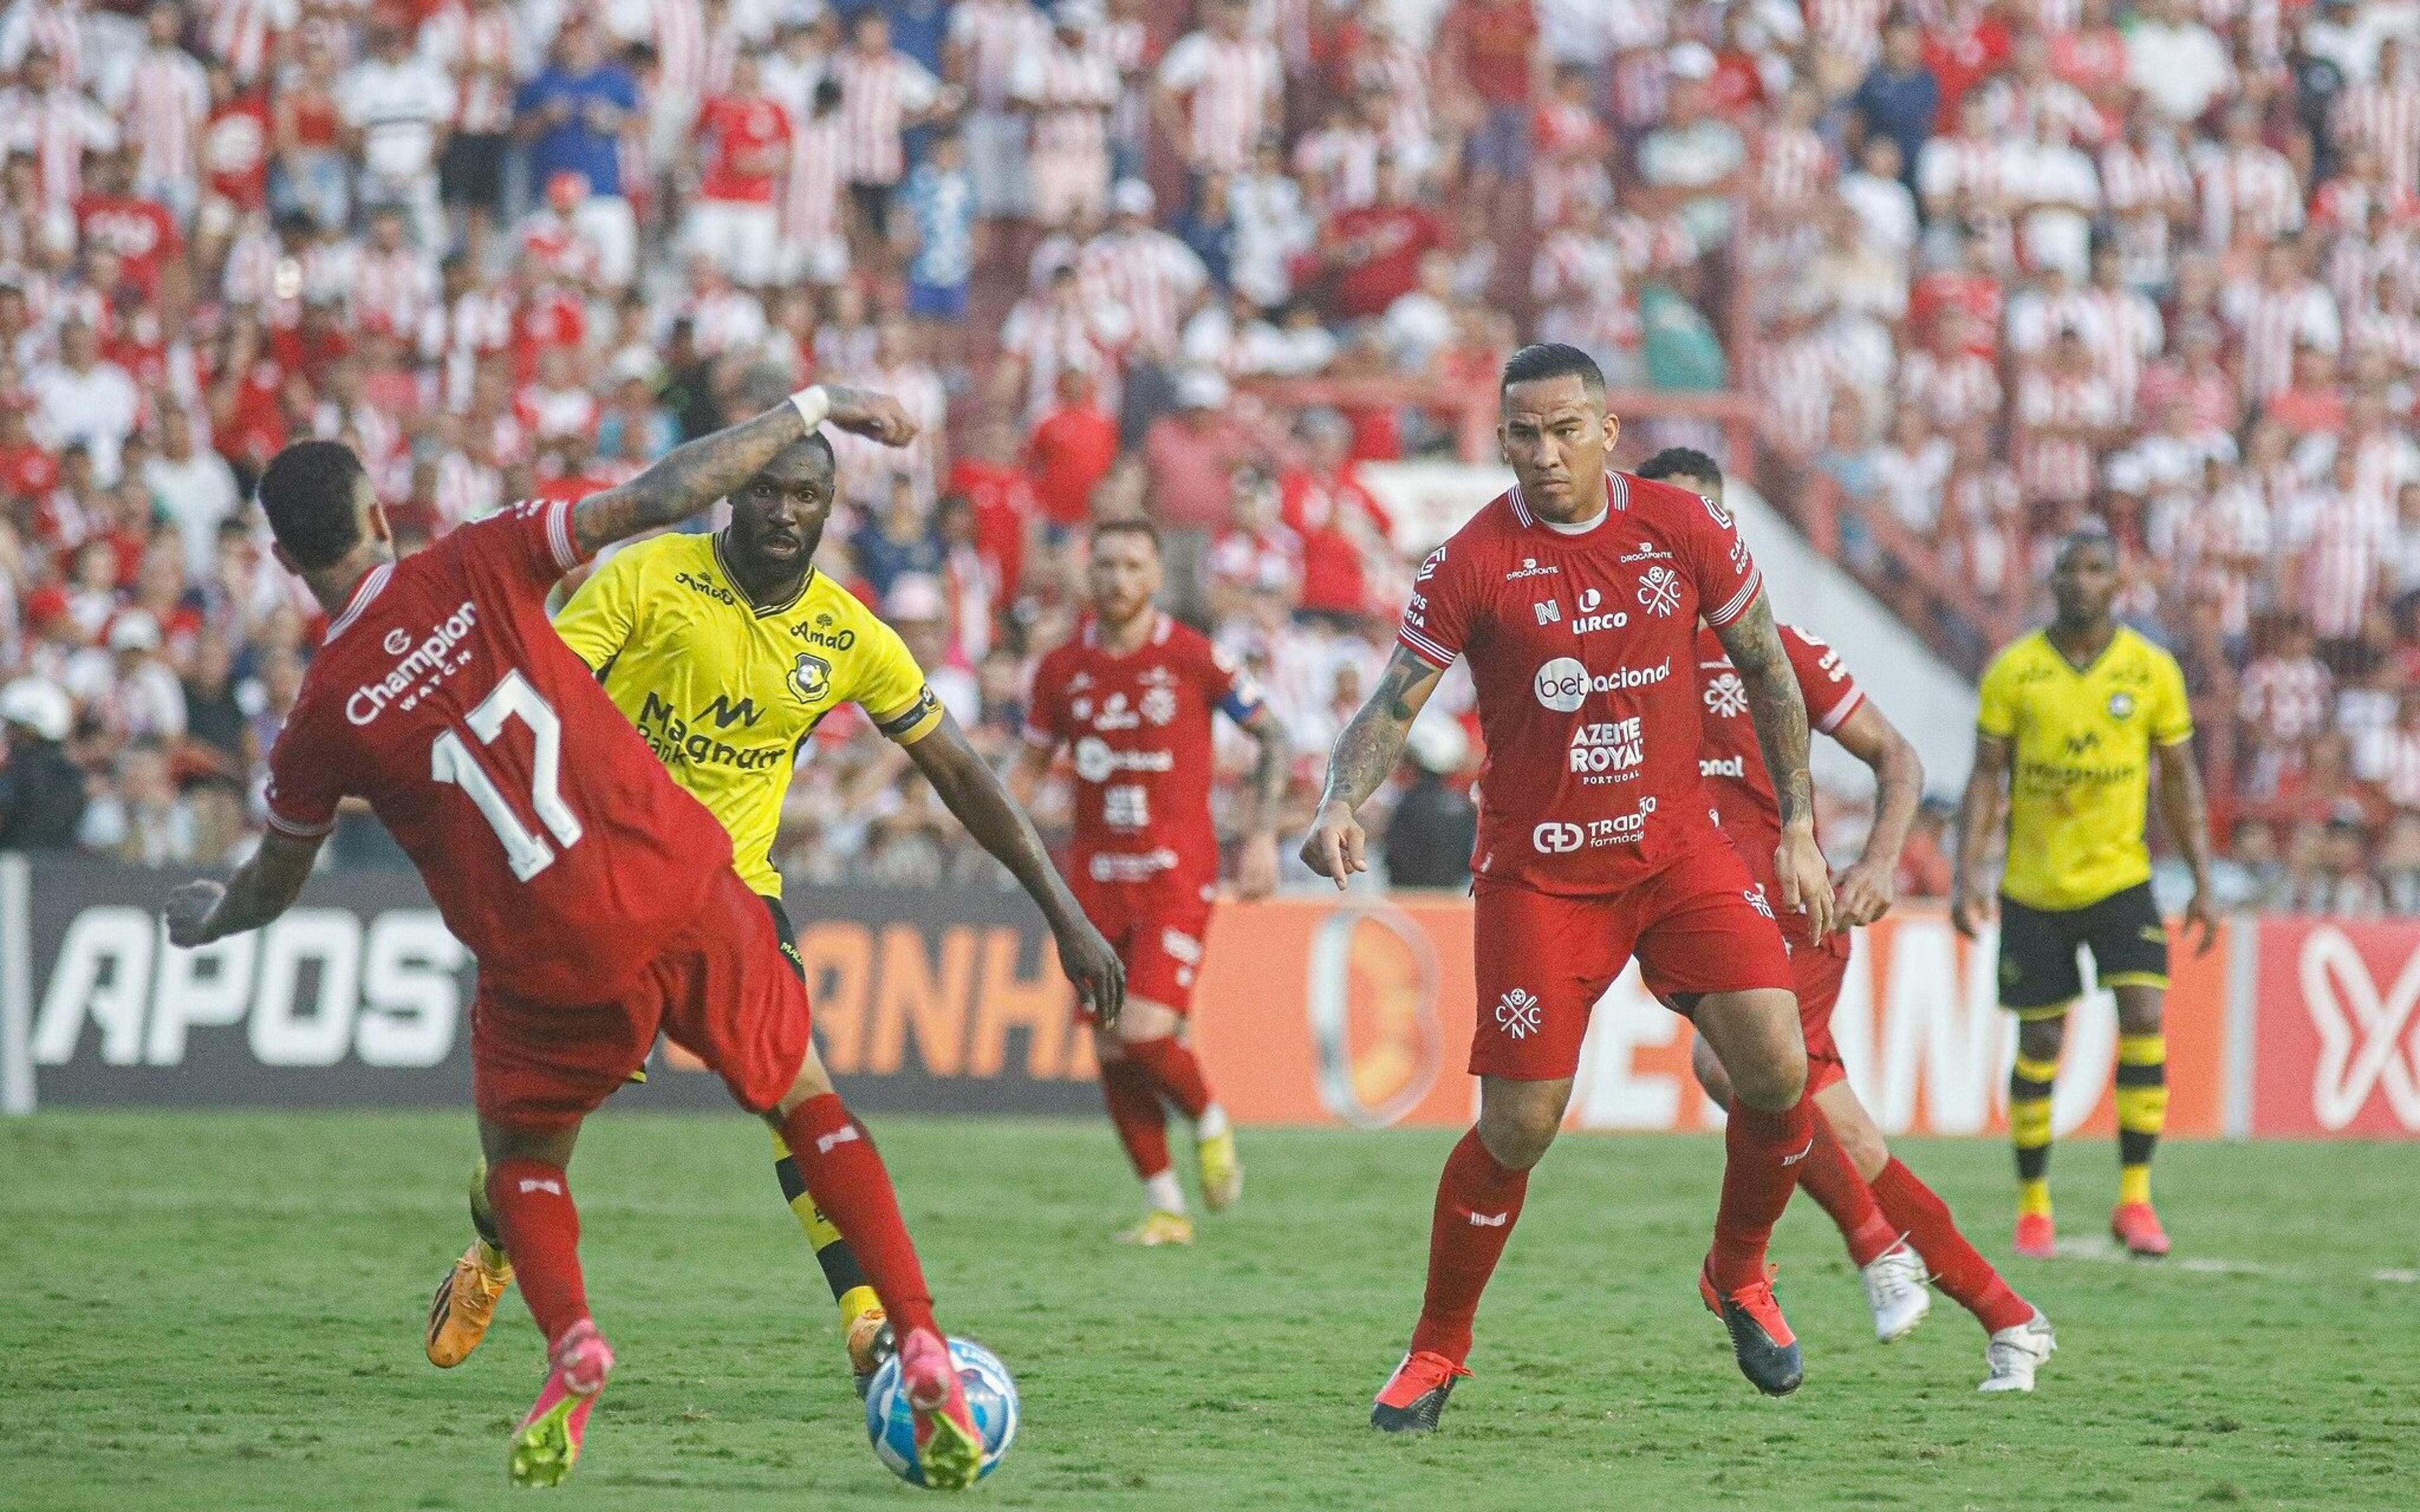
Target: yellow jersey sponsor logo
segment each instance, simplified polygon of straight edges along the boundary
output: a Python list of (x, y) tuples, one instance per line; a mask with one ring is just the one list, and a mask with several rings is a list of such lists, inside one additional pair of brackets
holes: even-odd
[(726, 694), (719, 694), (694, 716), (685, 715), (654, 689), (645, 691), (635, 726), (653, 752), (669, 767), (688, 764), (720, 765), (746, 772), (768, 769), (783, 761), (791, 748), (785, 743), (735, 745), (727, 733), (737, 724), (742, 733), (757, 724), (763, 715), (752, 699), (743, 697), (735, 702)]

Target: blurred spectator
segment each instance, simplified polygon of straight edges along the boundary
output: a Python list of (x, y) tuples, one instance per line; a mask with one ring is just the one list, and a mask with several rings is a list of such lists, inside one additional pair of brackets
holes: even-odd
[(1389, 884), (1396, 887), (1460, 889), (1467, 886), (1471, 857), (1476, 841), (1478, 812), (1468, 795), (1449, 783), (1466, 763), (1469, 743), (1459, 725), (1439, 716), (1418, 721), (1406, 741), (1406, 754), (1414, 775), (1388, 814), (1382, 857)]

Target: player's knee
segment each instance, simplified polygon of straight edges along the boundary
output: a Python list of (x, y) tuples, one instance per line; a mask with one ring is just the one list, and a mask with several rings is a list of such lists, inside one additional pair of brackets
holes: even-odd
[(2164, 995), (2153, 988), (2130, 987), (2118, 989), (2117, 995), (2118, 1020), (2120, 1032), (2126, 1035), (2149, 1035), (2162, 1032), (2164, 1013)]
[(1792, 1107), (1805, 1093), (1807, 1065), (1803, 1041), (1795, 1034), (1759, 1046), (1759, 1053), (1746, 1063), (1731, 1070), (1732, 1096), (1738, 1103), (1761, 1111), (1777, 1112)]
[(1733, 1092), (1728, 1073), (1709, 1042), (1701, 1036), (1694, 1041), (1691, 1057), (1691, 1069), (1696, 1079), (1709, 1100), (1717, 1105), (1730, 1106)]
[(810, 1042), (790, 1089), (771, 1112), (766, 1115), (767, 1120), (778, 1130), (781, 1120), (797, 1108), (812, 1099), (834, 1091), (833, 1086), (814, 1046)]
[(2055, 1061), (2059, 1057), (2064, 1039), (2065, 1016), (2061, 1014), (2023, 1020), (2019, 1024), (2018, 1053), (2024, 1058), (2040, 1061)]
[(1870, 1181), (1890, 1160), (1888, 1149), (1879, 1128), (1851, 1098), (1845, 1107), (1836, 1106), (1836, 1098), (1826, 1096), (1819, 1102), (1838, 1141), (1860, 1175)]
[(1559, 1129), (1560, 1110), (1535, 1100), (1525, 1100), (1517, 1103), (1482, 1105), (1477, 1130), (1490, 1155), (1509, 1170), (1526, 1170), (1537, 1165), (1553, 1143)]

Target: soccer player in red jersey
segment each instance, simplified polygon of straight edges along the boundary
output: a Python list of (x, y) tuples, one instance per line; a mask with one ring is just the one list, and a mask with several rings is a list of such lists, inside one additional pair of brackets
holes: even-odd
[(1193, 1123), (1203, 1200), (1216, 1212), (1240, 1196), (1242, 1173), (1231, 1127), (1183, 1036), (1220, 867), (1211, 811), (1213, 713), (1223, 712), (1256, 739), (1260, 752), (1249, 783), (1253, 806), (1237, 863), (1236, 890), (1245, 899), (1265, 896), (1278, 881), (1275, 826), (1291, 761), (1284, 733), (1249, 679), (1202, 636), (1156, 607), (1163, 569), (1157, 533), (1142, 519), (1114, 519), (1094, 527), (1088, 574), (1094, 609), (1072, 639), (1045, 655), (1035, 670), (1022, 754), (1009, 778), (1011, 795), (1029, 804), (1063, 745), (1073, 746), (1074, 841), (1065, 875), (1087, 916), (1114, 945), (1126, 969), (1127, 1001), (1119, 1022), (1094, 1026), (1100, 1078), (1107, 1108), (1146, 1193), (1146, 1217), (1121, 1239), (1146, 1245), (1190, 1242), (1193, 1229), (1170, 1158), (1163, 1105), (1172, 1105)]
[(1736, 1094), (1713, 1245), (1699, 1274), (1700, 1293), (1723, 1319), (1744, 1375), (1771, 1396), (1797, 1388), (1801, 1353), (1770, 1288), (1764, 1249), (1813, 1140), (1790, 960), (1767, 897), (1723, 838), (1699, 770), (1695, 631), (1701, 616), (1735, 660), (1770, 769), (1778, 773), (1782, 820), (1774, 868), (1781, 907), (1805, 911), (1811, 938), (1829, 928), (1832, 890), (1813, 833), (1806, 711), (1749, 551), (1722, 510), (1685, 490), (1608, 470), (1618, 430), (1596, 363), (1569, 346), (1530, 346), (1513, 354), (1502, 373), (1498, 435), (1517, 486), (1484, 507), (1419, 568), (1395, 652), (1371, 698), (1337, 740), (1322, 810), (1301, 854), (1341, 887), (1367, 863), (1355, 810), (1391, 772), (1412, 722), (1452, 661), (1468, 657), (1488, 758), (1474, 864), (1478, 1021), (1468, 1069), (1481, 1078), (1480, 1119), (1449, 1158), (1435, 1202), (1426, 1294), (1406, 1357), (1376, 1398), (1371, 1421), (1387, 1432), (1433, 1430), (1469, 1351), (1477, 1303), (1519, 1215), (1529, 1174), (1561, 1126), (1590, 1010), (1635, 952), (1723, 1059)]
[[(736, 1099), (782, 1133), (816, 1203), (849, 1238), (892, 1323), (927, 1482), (964, 1486), (977, 1473), (982, 1448), (882, 1160), (836, 1094), (812, 1044), (806, 990), (786, 965), (768, 911), (733, 871), (729, 834), (670, 775), (549, 621), (545, 600), (559, 578), (607, 545), (679, 520), (726, 495), (822, 421), (895, 443), (915, 428), (893, 400), (819, 385), (743, 424), (681, 446), (624, 486), (582, 500), (524, 504), (471, 524), (398, 562), (389, 523), (356, 456), (337, 442), (307, 441), (284, 449), (265, 471), (259, 492), (284, 565), (302, 578), (332, 620), (270, 758), (269, 834), (229, 883), (192, 882), (170, 895), (165, 919), (171, 942), (189, 948), (265, 924), (294, 903), (345, 795), (364, 796), (416, 865), (444, 921), (480, 963), (472, 1026), (473, 1086), (493, 1212), (550, 1352), (547, 1381), (511, 1443), (510, 1475), (520, 1484), (555, 1484), (569, 1471), (613, 1357), (587, 1308), (566, 1167), (582, 1120), (642, 1064), (659, 1030), (719, 1071)], [(1124, 974), (1112, 956), (1063, 962), (1103, 1019), (1116, 1019)]]
[[(1780, 637), (1813, 728), (1830, 735), (1876, 774), (1875, 817), (1863, 852), (1837, 879), (1835, 930), (1811, 938), (1795, 914), (1779, 918), (1789, 944), (1814, 1110), (1815, 1145), (1799, 1182), (1834, 1219), (1862, 1276), (1879, 1338), (1887, 1343), (1913, 1330), (1931, 1307), (1926, 1274), (1975, 1316), (1988, 1334), (1986, 1391), (2031, 1391), (2036, 1370), (2056, 1345), (2048, 1319), (2014, 1290), (1960, 1232), (1946, 1203), (1894, 1156), (1848, 1081), (1829, 1024), (1851, 960), (1849, 929), (1878, 919), (1893, 904), (1897, 862), (1921, 798), (1923, 773), (1917, 754), (1854, 682), (1837, 652), (1810, 633), (1784, 625)], [(1780, 819), (1737, 672), (1714, 632), (1700, 626), (1697, 652), (1704, 732), (1699, 763), (1732, 843), (1762, 886), (1776, 883), (1763, 859), (1773, 853)], [(1673, 483), (1721, 504), (1723, 481), (1718, 466), (1701, 452), (1673, 447), (1647, 459), (1638, 475)], [(1721, 1064), (1701, 1040), (1693, 1050), (1693, 1068), (1711, 1098), (1728, 1105), (1731, 1095)]]

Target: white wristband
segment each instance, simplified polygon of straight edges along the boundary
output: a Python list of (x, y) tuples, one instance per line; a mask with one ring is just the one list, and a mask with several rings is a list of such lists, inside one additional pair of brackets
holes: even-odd
[(823, 385), (817, 384), (790, 394), (789, 401), (797, 410), (808, 430), (813, 431), (820, 425), (830, 413), (831, 406), (828, 392)]

